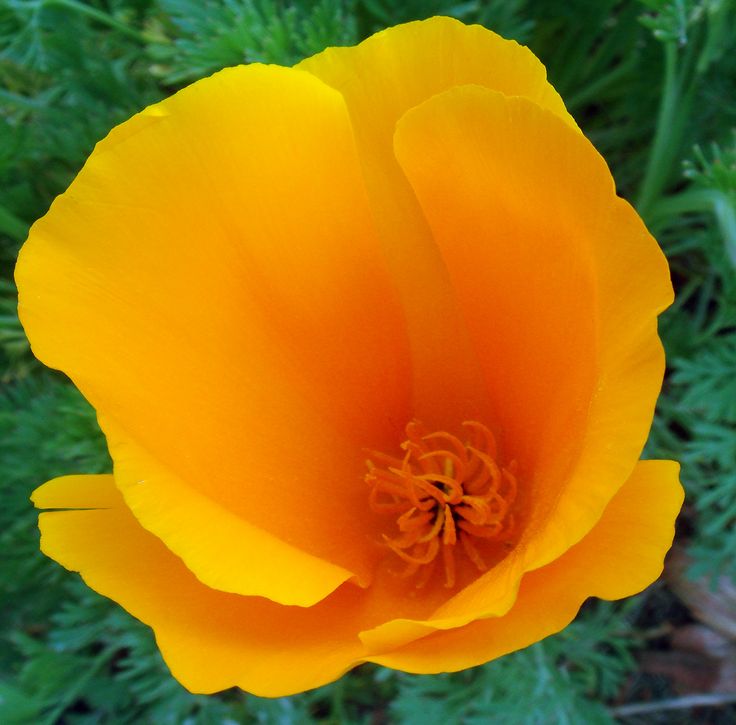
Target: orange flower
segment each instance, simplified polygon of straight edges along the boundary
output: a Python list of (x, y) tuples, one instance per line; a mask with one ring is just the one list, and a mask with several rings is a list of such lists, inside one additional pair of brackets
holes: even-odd
[(639, 591), (659, 575), (682, 498), (675, 462), (639, 460), (664, 372), (655, 318), (673, 299), (666, 260), (633, 209), (619, 197), (603, 160), (581, 133), (530, 51), (481, 28), (436, 18), (383, 31), (355, 48), (330, 49), (291, 68), (255, 65), (224, 70), (145, 110), (114, 130), (97, 147), (74, 182), (32, 230), (17, 267), (21, 317), (40, 360), (67, 373), (96, 408), (114, 460), (113, 475), (56, 478), (38, 490), (43, 551), (151, 626), (173, 674), (191, 691), (210, 692), (236, 685), (262, 696), (283, 695), (322, 685), (366, 660), (410, 672), (431, 673), (473, 666), (530, 644), (566, 626), (589, 595), (616, 599)]

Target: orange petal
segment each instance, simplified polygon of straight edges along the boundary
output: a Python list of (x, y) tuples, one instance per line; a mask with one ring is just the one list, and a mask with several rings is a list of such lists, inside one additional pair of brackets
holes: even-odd
[(480, 621), (456, 630), (435, 633), (396, 651), (366, 651), (355, 634), (362, 628), (371, 627), (397, 614), (409, 614), (411, 596), (396, 597), (394, 577), (365, 590), (346, 585), (310, 609), (278, 605), (261, 598), (228, 594), (205, 587), (160, 541), (139, 526), (119, 497), (111, 476), (70, 476), (47, 483), (33, 495), (39, 505), (91, 507), (92, 503), (111, 506), (105, 509), (49, 512), (41, 514), (42, 550), (67, 568), (80, 572), (90, 587), (116, 601), (154, 629), (159, 646), (174, 676), (193, 692), (212, 692), (236, 685), (261, 696), (283, 696), (329, 682), (357, 663), (368, 660), (409, 671), (426, 672), (458, 669), (477, 664), (540, 639), (566, 625), (588, 595), (616, 598), (638, 592), (660, 573), (662, 558), (672, 539), (672, 522), (683, 500), (675, 463), (641, 462), (632, 477), (611, 502), (597, 528), (556, 562), (525, 577), (518, 602), (508, 616)]
[[(526, 499), (528, 525), (520, 547), (524, 571), (551, 562), (588, 532), (635, 465), (648, 432), (663, 373), (663, 356), (656, 328), (656, 315), (672, 301), (667, 261), (632, 209), (616, 195), (611, 174), (591, 144), (556, 116), (524, 98), (511, 98), (477, 87), (465, 86), (440, 94), (407, 113), (397, 127), (395, 150), (425, 212), (448, 270), (483, 370), (504, 458), (518, 461), (519, 498)], [(446, 611), (460, 611), (477, 598), (473, 592), (462, 592)], [(490, 572), (484, 576), (489, 581), (499, 575)]]
[(570, 623), (587, 597), (596, 596), (606, 599), (618, 599), (639, 592), (658, 577), (674, 534), (674, 522), (683, 500), (683, 490), (678, 481), (678, 465), (670, 461), (643, 461), (637, 465), (632, 476), (613, 498), (599, 522), (587, 536), (556, 561), (524, 576), (517, 601), (506, 616), (480, 620), (459, 629), (433, 633), (396, 651), (369, 657), (370, 661), (394, 668), (417, 673), (432, 673), (458, 670), (480, 664), (531, 644), (562, 629)]
[[(42, 551), (69, 569), (80, 572), (89, 587), (111, 598), (154, 629), (158, 646), (173, 675), (192, 692), (208, 693), (236, 686), (265, 697), (283, 696), (321, 685), (335, 679), (359, 661), (362, 651), (352, 619), (341, 614), (355, 608), (355, 601), (364, 591), (352, 586), (344, 587), (320, 604), (309, 608), (283, 606), (258, 597), (247, 597), (223, 593), (204, 586), (159, 540), (141, 527), (124, 505), (108, 509), (41, 513), (39, 518)], [(63, 500), (78, 503), (83, 489), (96, 488), (98, 498), (116, 497), (112, 476), (76, 477), (54, 480), (37, 491), (36, 499), (60, 504)]]
[(595, 525), (606, 505), (633, 469), (649, 428), (662, 374), (661, 348), (656, 333), (656, 315), (672, 298), (665, 259), (630, 207), (616, 196), (609, 171), (590, 144), (551, 114), (521, 98), (510, 98), (468, 85), (442, 94), (409, 112), (398, 125), (395, 151), (424, 209), (446, 263), (486, 376), (503, 457), (519, 462), (519, 496), (526, 525), (523, 538), (510, 555), (442, 605), (427, 620), (396, 619), (360, 634), (367, 646), (380, 650), (398, 647), (437, 629), (453, 629), (481, 617), (501, 617), (513, 607), (522, 575), (557, 558)]
[(363, 659), (366, 652), (357, 634), (395, 616), (426, 617), (443, 599), (431, 591), (418, 596), (415, 585), (382, 570), (370, 588), (362, 589), (346, 584), (312, 607), (283, 606), (259, 597), (234, 595), (207, 587), (157, 538), (142, 528), (129, 511), (111, 476), (67, 476), (45, 483), (32, 496), (37, 506), (77, 509), (41, 513), (39, 520), (42, 533), (41, 547), (46, 554), (73, 571), (80, 571), (90, 587), (113, 599), (154, 629), (160, 647), (175, 676), (194, 692), (210, 692), (236, 685), (263, 696), (283, 695), (324, 684)]
[(530, 51), (479, 26), (466, 26), (452, 18), (436, 17), (429, 20), (405, 24), (378, 33), (354, 48), (330, 48), (298, 65), (318, 77), (344, 95), (352, 121), (369, 194), (391, 272), (399, 287), (411, 343), (413, 380), (413, 414), (431, 428), (446, 429), (459, 425), (462, 420), (486, 418), (488, 409), (483, 379), (444, 266), (414, 195), (392, 155), (392, 138), (396, 122), (408, 109), (457, 84), (475, 83), (512, 95), (527, 96), (575, 126), (558, 95), (546, 80), (545, 68)]
[[(225, 70), (186, 89), (119, 126), (99, 144), (73, 184), (32, 229), (17, 266), (21, 318), (39, 359), (67, 372), (96, 408), (110, 441), (120, 487), (143, 526), (158, 535), (208, 583), (230, 591), (254, 593), (295, 604), (311, 604), (353, 575), (367, 582), (376, 556), (373, 520), (367, 511), (361, 447), (390, 449), (409, 415), (409, 360), (402, 314), (375, 237), (344, 100), (308, 72), (255, 65)], [(263, 556), (263, 549), (280, 552), (281, 575), (236, 566)], [(226, 543), (222, 531), (241, 532)]]
[[(385, 652), (402, 647), (438, 630), (456, 630), (481, 617), (499, 617), (504, 615), (514, 606), (524, 569), (524, 561), (519, 551), (512, 553), (470, 585), (461, 590), (448, 600), (446, 593), (434, 609), (419, 616), (411, 614), (401, 616), (396, 605), (386, 619), (375, 626), (363, 629), (360, 633), (361, 640), (370, 652)], [(396, 593), (386, 592), (384, 598), (389, 602), (396, 602)], [(434, 587), (438, 592), (441, 587)]]

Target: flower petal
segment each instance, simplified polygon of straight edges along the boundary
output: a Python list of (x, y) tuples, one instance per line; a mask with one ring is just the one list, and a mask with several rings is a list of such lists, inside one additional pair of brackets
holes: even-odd
[[(32, 229), (17, 266), (21, 317), (38, 358), (68, 374), (97, 409), (110, 442), (119, 486), (144, 527), (157, 534), (208, 583), (226, 590), (259, 594), (293, 604), (311, 604), (353, 575), (367, 582), (376, 556), (373, 521), (367, 511), (361, 447), (390, 448), (409, 415), (409, 359), (402, 313), (376, 241), (347, 113), (340, 95), (306, 72), (275, 67), (252, 66), (229, 69), (195, 84), (119, 126), (100, 143), (72, 185)], [(263, 548), (280, 550), (278, 574), (268, 573), (266, 564), (247, 570), (233, 565), (264, 557)], [(200, 506), (207, 506), (208, 519), (194, 526)], [(244, 532), (226, 542), (219, 529)]]
[(572, 621), (583, 602), (591, 595), (606, 599), (618, 599), (639, 592), (658, 577), (674, 534), (674, 521), (683, 502), (683, 491), (678, 479), (679, 465), (670, 461), (642, 461), (636, 467), (631, 477), (612, 499), (599, 522), (588, 535), (556, 561), (524, 576), (516, 603), (506, 616), (479, 620), (459, 629), (437, 632), (393, 652), (369, 657), (369, 661), (418, 674), (458, 670), (480, 664), (529, 645), (559, 631)]
[(330, 48), (298, 65), (343, 94), (352, 120), (367, 187), (391, 272), (398, 285), (409, 332), (412, 356), (414, 415), (433, 429), (458, 425), (463, 420), (485, 417), (488, 408), (484, 382), (444, 266), (415, 198), (392, 153), (392, 138), (396, 122), (409, 108), (457, 84), (477, 83), (511, 95), (523, 95), (558, 114), (574, 128), (574, 123), (556, 92), (546, 80), (545, 69), (529, 50), (478, 26), (466, 26), (452, 18), (440, 17), (409, 23), (377, 33), (354, 48)]
[(360, 659), (361, 647), (350, 619), (340, 615), (364, 591), (352, 586), (344, 587), (332, 597), (311, 608), (282, 606), (258, 597), (245, 597), (208, 589), (155, 537), (143, 529), (127, 510), (110, 476), (70, 476), (48, 483), (35, 494), (36, 502), (51, 501), (56, 505), (80, 503), (81, 490), (94, 488), (103, 500), (118, 499), (117, 506), (106, 509), (41, 513), (39, 518), (42, 551), (70, 570), (80, 571), (89, 587), (115, 600), (135, 616), (154, 628), (160, 649), (174, 676), (190, 691), (208, 693), (237, 685), (260, 696), (280, 696), (315, 687), (335, 679)]
[(566, 626), (589, 595), (613, 599), (636, 593), (657, 577), (673, 535), (673, 521), (682, 502), (682, 489), (677, 480), (677, 464), (664, 461), (640, 462), (628, 483), (617, 493), (594, 530), (559, 560), (524, 577), (518, 601), (507, 616), (482, 620), (458, 629), (434, 633), (393, 652), (376, 650), (368, 655), (356, 635), (358, 628), (387, 615), (386, 603), (370, 602), (370, 592), (346, 585), (312, 608), (281, 606), (260, 598), (227, 594), (204, 586), (160, 541), (140, 527), (122, 501), (110, 476), (67, 476), (47, 483), (34, 494), (36, 505), (71, 506), (89, 509), (93, 502), (107, 505), (103, 510), (50, 511), (39, 516), (43, 552), (71, 570), (79, 571), (90, 587), (116, 601), (154, 629), (160, 649), (174, 676), (193, 692), (212, 692), (236, 685), (260, 696), (282, 696), (327, 683), (363, 660), (415, 672), (454, 670), (475, 665), (532, 643)]
[(351, 572), (318, 558), (250, 523), (245, 519), (227, 510), (185, 483), (141, 448), (119, 437), (112, 427), (106, 425), (105, 429), (115, 458), (115, 480), (126, 495), (127, 505), (145, 521), (155, 522), (155, 532), (173, 552), (182, 552), (187, 565), (206, 586), (246, 595), (263, 596), (263, 592), (269, 592), (269, 598), (284, 603), (310, 607), (351, 577)]
[(573, 128), (577, 127), (559, 95), (547, 80), (545, 67), (530, 50), (479, 25), (466, 25), (453, 18), (442, 16), (403, 24), (380, 31), (354, 47), (333, 47), (304, 60), (297, 67), (308, 71), (342, 93), (359, 134), (384, 138), (383, 154), (389, 153), (395, 124), (404, 113), (435, 95), (459, 85), (479, 85), (509, 96), (523, 96), (557, 115)]
[(616, 491), (632, 472), (647, 434), (663, 372), (662, 350), (656, 332), (656, 315), (671, 301), (671, 287), (665, 259), (630, 206), (617, 197), (606, 165), (588, 142), (548, 112), (523, 98), (508, 98), (474, 85), (442, 93), (407, 113), (396, 128), (396, 153), (420, 200), (446, 264), (485, 374), (502, 455), (517, 462), (523, 538), (503, 561), (445, 602), (428, 619), (397, 618), (360, 634), (367, 646), (380, 650), (401, 646), (434, 630), (457, 628), (479, 618), (504, 616), (513, 606), (523, 574), (553, 561), (591, 530)]
[(47, 509), (105, 509), (117, 507), (122, 504), (122, 498), (120, 493), (114, 486), (110, 485), (110, 476), (106, 474), (99, 475), (72, 475), (62, 476), (51, 480), (41, 486), (34, 491), (31, 498), (36, 508)]
[[(520, 492), (527, 500), (525, 535), (520, 547), (527, 571), (552, 561), (590, 530), (611, 498), (632, 471), (646, 439), (663, 375), (663, 356), (655, 318), (673, 299), (666, 259), (632, 208), (618, 197), (606, 164), (587, 140), (551, 113), (523, 98), (510, 98), (471, 85), (442, 93), (406, 114), (397, 127), (395, 151), (420, 201), (445, 262), (485, 375), (504, 456), (518, 462)], [(474, 591), (462, 592), (445, 610), (461, 611), (463, 598), (476, 599)]]

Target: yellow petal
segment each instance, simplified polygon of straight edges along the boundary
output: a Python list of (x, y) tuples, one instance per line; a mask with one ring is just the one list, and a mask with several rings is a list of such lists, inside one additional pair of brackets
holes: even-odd
[(591, 595), (615, 600), (639, 592), (658, 577), (674, 534), (674, 521), (683, 501), (683, 490), (678, 481), (678, 465), (670, 461), (643, 461), (638, 464), (632, 476), (613, 498), (599, 522), (587, 536), (556, 561), (524, 576), (515, 606), (506, 616), (480, 620), (459, 629), (433, 633), (396, 651), (369, 657), (371, 661), (390, 667), (417, 673), (432, 673), (458, 670), (480, 664), (529, 645), (562, 629), (570, 623), (585, 600)]
[[(414, 583), (382, 570), (367, 590), (346, 584), (312, 607), (283, 606), (259, 597), (234, 595), (205, 586), (162, 542), (139, 525), (119, 493), (111, 476), (67, 476), (46, 483), (33, 494), (35, 504), (56, 509), (76, 509), (41, 513), (42, 551), (71, 570), (80, 571), (90, 587), (114, 600), (155, 630), (158, 642), (174, 675), (193, 691), (209, 692), (235, 685), (264, 696), (284, 695), (325, 684), (362, 660), (367, 652), (357, 634), (395, 617), (427, 618), (446, 596), (434, 590), (418, 596)], [(273, 566), (273, 552), (265, 551), (262, 558)]]
[[(246, 517), (239, 516), (188, 485), (143, 449), (120, 437), (113, 427), (103, 422), (115, 462), (115, 481), (125, 493), (126, 503), (140, 522), (152, 522), (151, 528), (171, 550), (183, 558), (187, 565), (205, 585), (223, 591), (246, 595), (264, 596), (284, 604), (311, 606), (352, 576), (351, 572), (316, 557), (263, 529), (250, 524)], [(281, 520), (298, 516), (286, 505)], [(307, 526), (297, 520), (292, 525), (302, 533)], [(280, 499), (276, 499), (273, 506), (282, 506)], [(348, 540), (346, 546), (357, 546)]]
[(484, 382), (444, 267), (415, 198), (393, 156), (392, 139), (395, 123), (409, 108), (457, 84), (475, 83), (512, 95), (523, 95), (556, 113), (575, 126), (558, 95), (546, 80), (545, 68), (530, 51), (479, 26), (466, 26), (452, 18), (436, 17), (429, 20), (405, 24), (378, 33), (354, 48), (331, 48), (298, 64), (344, 95), (354, 129), (369, 194), (391, 272), (399, 287), (409, 334), (412, 357), (413, 413), (431, 428), (445, 428), (458, 425), (462, 420), (487, 418), (488, 408)]
[(355, 47), (330, 48), (301, 62), (298, 67), (313, 74), (343, 94), (359, 136), (383, 137), (385, 154), (389, 152), (395, 124), (406, 111), (437, 94), (459, 85), (475, 84), (510, 96), (526, 97), (557, 115), (573, 128), (577, 128), (559, 95), (547, 80), (545, 67), (530, 50), (479, 25), (467, 25), (450, 17), (435, 17), (396, 26), (377, 33)]
[[(108, 509), (41, 513), (39, 518), (42, 551), (69, 569), (80, 572), (89, 587), (117, 601), (132, 614), (153, 627), (160, 650), (173, 675), (192, 692), (207, 693), (238, 686), (260, 696), (282, 696), (318, 686), (335, 679), (359, 660), (362, 650), (351, 619), (341, 614), (353, 607), (364, 591), (349, 585), (312, 608), (282, 606), (261, 598), (227, 594), (206, 587), (155, 537), (143, 529), (123, 505)], [(58, 479), (39, 489), (39, 499), (45, 499), (53, 487), (55, 504), (80, 502), (80, 487), (95, 487), (98, 496), (116, 496), (112, 476), (98, 476), (86, 483), (81, 476)]]
[[(366, 513), (362, 447), (389, 448), (409, 416), (409, 357), (402, 314), (375, 237), (348, 117), (342, 96), (306, 72), (275, 67), (251, 66), (229, 69), (197, 83), (116, 128), (98, 146), (70, 188), (34, 226), (17, 265), (21, 318), (39, 359), (67, 373), (97, 409), (110, 442), (121, 489), (144, 527), (160, 536), (204, 581), (229, 591), (256, 592), (279, 601), (309, 605), (353, 575), (367, 582), (377, 554), (372, 517)], [(263, 555), (279, 548), (279, 574), (231, 566)], [(223, 530), (246, 532), (225, 543)], [(192, 525), (201, 506), (210, 514)]]
[(121, 494), (114, 486), (110, 485), (110, 475), (71, 475), (55, 478), (42, 485), (33, 492), (31, 499), (37, 509), (103, 509), (119, 507), (123, 502)]
[(160, 649), (174, 676), (193, 692), (212, 692), (235, 685), (261, 696), (282, 696), (327, 683), (357, 663), (368, 660), (413, 672), (432, 672), (470, 667), (531, 643), (566, 626), (587, 596), (618, 598), (637, 592), (657, 577), (673, 535), (673, 521), (683, 500), (675, 463), (656, 461), (640, 463), (632, 477), (613, 499), (596, 529), (555, 563), (525, 576), (517, 603), (507, 616), (483, 620), (459, 629), (434, 633), (392, 653), (366, 652), (356, 634), (360, 627), (390, 616), (390, 602), (371, 602), (371, 592), (346, 585), (312, 608), (280, 606), (261, 598), (228, 594), (205, 587), (158, 539), (142, 529), (118, 497), (111, 476), (68, 476), (45, 484), (33, 497), (41, 504), (90, 508), (92, 502), (118, 505), (98, 510), (55, 511), (41, 514), (42, 550), (70, 570), (80, 571), (88, 586), (116, 601), (154, 629)]
[[(656, 326), (656, 315), (672, 301), (672, 291), (665, 257), (631, 208), (617, 196), (606, 164), (587, 140), (549, 112), (523, 98), (509, 98), (481, 88), (466, 86), (442, 93), (406, 114), (397, 127), (395, 151), (420, 201), (446, 265), (484, 373), (498, 427), (502, 456), (518, 461), (520, 496), (526, 499), (526, 531), (520, 547), (527, 570), (539, 567), (556, 558), (590, 530), (613, 495), (633, 470), (648, 433), (663, 374), (663, 357)], [(445, 611), (460, 611), (472, 592), (462, 592)]]

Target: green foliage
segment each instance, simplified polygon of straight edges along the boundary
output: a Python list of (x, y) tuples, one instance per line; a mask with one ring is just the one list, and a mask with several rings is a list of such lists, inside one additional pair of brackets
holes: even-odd
[[(682, 194), (678, 196), (680, 202), (690, 200), (692, 207), (691, 211), (703, 210), (711, 212), (715, 218), (728, 262), (736, 270), (736, 128), (732, 134), (731, 145), (724, 150), (716, 143), (711, 143), (710, 154), (706, 154), (698, 145), (694, 149), (694, 161), (686, 162), (684, 175), (692, 181), (692, 190), (689, 195)], [(732, 295), (735, 283), (733, 275), (726, 275), (723, 280), (727, 288), (727, 295)], [(720, 262), (719, 246), (716, 242), (716, 263)]]
[(2, 596), (3, 622), (10, 633), (15, 628), (41, 622), (57, 605), (56, 592), (48, 583), (57, 580), (57, 568), (51, 566), (39, 552), (35, 513), (29, 502), (29, 495), (34, 488), (54, 476), (83, 471), (94, 472), (110, 470), (105, 443), (97, 427), (94, 412), (86, 403), (76, 389), (50, 374), (40, 373), (5, 387), (0, 395), (0, 498), (3, 502), (0, 518), (0, 547), (4, 553), (0, 563), (0, 580), (3, 584)]
[(605, 703), (619, 699), (626, 679), (632, 677), (639, 634), (631, 614), (647, 596), (626, 605), (590, 604), (571, 628), (531, 648), (467, 672), (433, 677), (409, 676), (366, 665), (335, 684), (298, 697), (264, 701), (233, 691), (207, 698), (187, 694), (167, 673), (149, 630), (39, 554), (35, 513), (27, 500), (34, 487), (57, 474), (110, 470), (110, 462), (92, 410), (65, 380), (34, 363), (16, 316), (11, 267), (29, 226), (73, 178), (96, 141), (115, 124), (187, 83), (228, 65), (256, 61), (290, 64), (329, 45), (351, 44), (383, 26), (444, 13), (524, 41), (543, 61), (572, 113), (612, 166), (621, 193), (635, 202), (669, 257), (678, 300), (660, 324), (670, 364), (647, 455), (679, 459), (693, 517), (690, 549), (697, 571), (726, 572), (736, 556), (736, 138), (736, 105), (725, 100), (736, 97), (736, 1), (732, 0), (567, 0), (413, 0), (401, 3), (385, 0), (0, 0), (0, 383), (0, 527), (2, 602), (0, 661), (0, 723), (363, 723), (386, 720), (398, 723), (610, 723)]
[(635, 608), (636, 600), (630, 600), (625, 609), (602, 602), (557, 636), (483, 666), (455, 674), (424, 678), (398, 674), (399, 694), (391, 707), (397, 721), (409, 725), (444, 725), (451, 722), (472, 725), (491, 722), (506, 725), (518, 723), (566, 723), (570, 725), (594, 725), (614, 722), (601, 704), (580, 695), (586, 693), (605, 698), (614, 697), (633, 665), (632, 652), (637, 645), (628, 620), (629, 612)]
[(357, 41), (355, 21), (347, 2), (326, 0), (285, 3), (274, 0), (227, 0), (203, 3), (196, 0), (160, 0), (161, 26), (167, 33), (149, 49), (162, 65), (157, 69), (166, 83), (179, 83), (200, 78), (224, 67), (249, 62), (275, 63), (290, 65), (329, 46), (352, 44)]
[(15, 286), (8, 280), (0, 279), (0, 372), (0, 382), (8, 380), (26, 371), (30, 363), (30, 347), (16, 314), (17, 300)]
[(144, 39), (122, 19), (134, 19), (137, 13), (136, 4), (119, 5), (119, 20), (85, 3), (55, 0), (0, 0), (0, 264), (11, 261), (24, 238), (29, 224), (46, 210), (52, 198), (67, 186), (94, 145), (111, 127), (160, 97), (162, 93), (147, 71), (148, 60), (141, 53)]
[(736, 378), (736, 332), (713, 336), (691, 356), (678, 358), (673, 361), (674, 372), (669, 381), (668, 395), (662, 400), (651, 443), (659, 455), (679, 458), (682, 465), (682, 478), (698, 514), (698, 523), (690, 551), (694, 558), (694, 573), (717, 573), (731, 570), (736, 552)]
[(664, 318), (663, 335), (672, 368), (660, 403), (648, 449), (653, 456), (675, 458), (682, 463), (682, 479), (698, 514), (691, 550), (695, 572), (716, 574), (731, 571), (736, 549), (736, 362), (736, 137), (732, 132), (724, 136), (730, 144), (724, 147), (713, 141), (705, 153), (700, 146), (693, 147), (692, 157), (684, 160), (681, 187), (673, 194), (661, 197), (652, 207), (651, 222), (664, 246), (679, 289), (676, 304)]
[(81, 582), (75, 581), (63, 587), (64, 602), (51, 619), (51, 633), (45, 641), (18, 631), (11, 636), (11, 643), (23, 661), (13, 682), (0, 682), (0, 717), (4, 723), (33, 723), (53, 725), (64, 713), (66, 722), (84, 725), (101, 722), (130, 723), (212, 725), (225, 722), (251, 722), (278, 723), (280, 714), (288, 714), (291, 722), (310, 722), (307, 702), (276, 701), (264, 702), (232, 692), (218, 698), (191, 695), (171, 678), (148, 629), (112, 603), (91, 592)]
[(94, 413), (75, 388), (50, 373), (39, 373), (7, 386), (0, 395), (0, 497), (4, 503), (0, 515), (0, 547), (5, 554), (0, 560), (1, 603), (0, 616), (0, 722), (10, 725), (52, 725), (65, 713), (65, 722), (83, 724), (103, 722), (207, 725), (226, 722), (310, 722), (309, 708), (326, 700), (322, 690), (301, 699), (264, 701), (231, 693), (222, 699), (192, 696), (172, 679), (157, 650), (150, 630), (112, 603), (93, 592), (40, 553), (35, 511), (28, 500), (31, 490), (51, 477), (82, 471), (92, 473), (109, 471), (112, 467)]
[(419, 20), (438, 15), (451, 16), (468, 23), (476, 23), (481, 24), (508, 38), (525, 41), (535, 23), (527, 10), (528, 0), (467, 0), (463, 1), (441, 0), (406, 0), (400, 4), (390, 0), (357, 0), (357, 13), (364, 35), (398, 23)]

